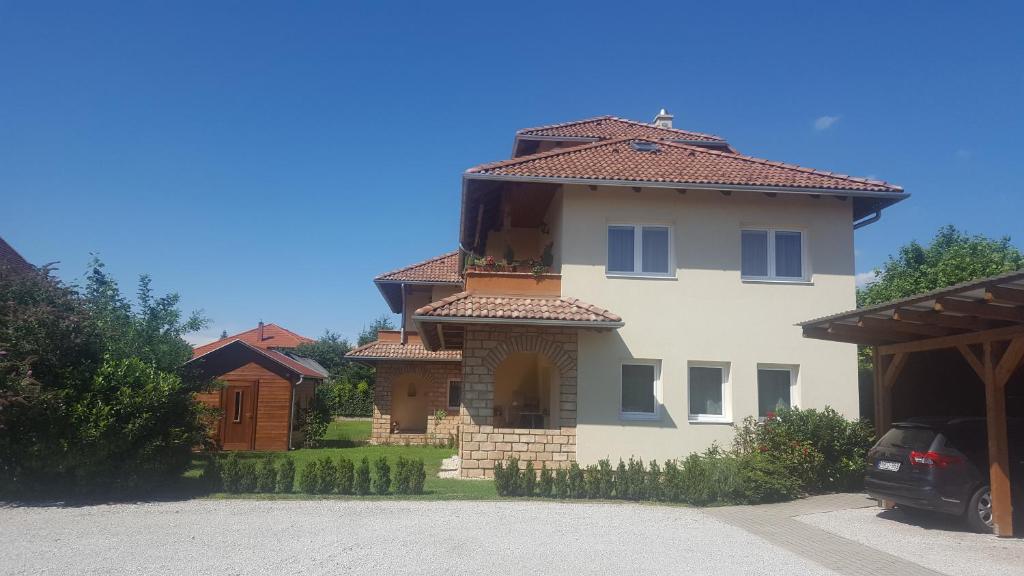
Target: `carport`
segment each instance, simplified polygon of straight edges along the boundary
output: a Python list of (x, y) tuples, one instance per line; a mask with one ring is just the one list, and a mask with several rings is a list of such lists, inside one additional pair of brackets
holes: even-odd
[(879, 436), (887, 431), (894, 420), (914, 416), (986, 416), (990, 481), (996, 535), (1007, 537), (1013, 534), (1007, 415), (1024, 417), (1024, 387), (1019, 369), (1024, 355), (1024, 271), (1017, 271), (801, 323), (804, 337), (874, 346), (874, 422)]

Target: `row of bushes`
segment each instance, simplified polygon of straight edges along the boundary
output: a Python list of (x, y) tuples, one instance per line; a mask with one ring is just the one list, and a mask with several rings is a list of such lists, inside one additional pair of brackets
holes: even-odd
[(343, 456), (335, 460), (327, 456), (308, 462), (301, 470), (296, 481), (296, 467), (292, 457), (282, 457), (279, 465), (273, 456), (257, 459), (239, 457), (233, 454), (222, 461), (214, 456), (209, 459), (203, 475), (210, 489), (215, 491), (222, 490), (229, 493), (293, 493), (297, 484), (298, 492), (310, 494), (340, 494), (347, 495), (390, 494), (423, 494), (426, 475), (423, 459), (396, 458), (393, 477), (391, 464), (385, 456), (374, 461), (372, 475), (370, 461), (365, 456), (357, 463)]
[(679, 460), (669, 460), (662, 466), (652, 460), (647, 466), (639, 459), (621, 460), (614, 468), (607, 459), (581, 469), (574, 461), (568, 469), (550, 470), (543, 463), (539, 472), (530, 461), (522, 467), (517, 459), (495, 463), (494, 470), (496, 490), (501, 496), (534, 496), (564, 498), (651, 500), (705, 505), (717, 503), (759, 503), (789, 500), (802, 494), (860, 488), (864, 458), (873, 438), (870, 426), (863, 422), (849, 422), (829, 407), (822, 411), (786, 409), (771, 415), (763, 422), (748, 418), (738, 429), (732, 450), (726, 450), (717, 446)]

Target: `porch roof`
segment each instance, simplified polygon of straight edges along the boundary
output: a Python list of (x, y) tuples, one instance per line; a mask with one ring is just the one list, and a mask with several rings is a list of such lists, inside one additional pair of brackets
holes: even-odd
[(498, 295), (461, 292), (416, 310), (413, 317), (427, 349), (461, 348), (463, 325), (472, 323), (553, 326), (605, 329), (614, 329), (625, 325), (620, 316), (609, 311), (571, 297), (539, 295)]
[(462, 358), (461, 350), (428, 350), (421, 341), (410, 341), (406, 343), (378, 340), (357, 348), (347, 353), (346, 358), (362, 362), (397, 361), (401, 360), (412, 361), (438, 361), (461, 362)]

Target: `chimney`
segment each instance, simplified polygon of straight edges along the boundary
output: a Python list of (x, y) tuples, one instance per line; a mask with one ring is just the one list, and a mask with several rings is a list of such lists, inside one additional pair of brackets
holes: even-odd
[(674, 116), (666, 112), (666, 111), (663, 107), (655, 118), (653, 122), (654, 126), (662, 128), (673, 128), (673, 120)]
[(263, 343), (264, 339), (264, 323), (265, 322), (261, 321), (258, 324), (258, 341)]

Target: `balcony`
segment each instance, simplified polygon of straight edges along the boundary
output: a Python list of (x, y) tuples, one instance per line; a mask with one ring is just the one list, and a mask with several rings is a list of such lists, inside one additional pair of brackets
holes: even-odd
[(465, 291), (475, 294), (485, 295), (556, 297), (561, 296), (561, 278), (560, 274), (545, 273), (498, 271), (483, 270), (468, 268), (465, 273)]

